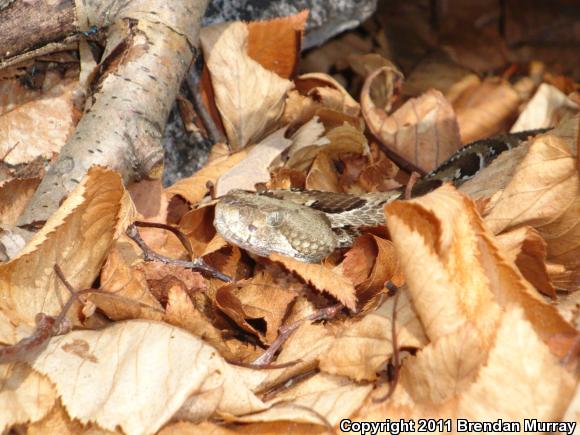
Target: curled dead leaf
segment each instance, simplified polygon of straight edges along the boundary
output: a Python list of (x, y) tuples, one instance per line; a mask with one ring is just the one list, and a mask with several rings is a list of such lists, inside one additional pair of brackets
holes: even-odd
[(273, 125), (283, 113), (286, 94), (292, 87), (291, 82), (266, 69), (247, 54), (249, 30), (246, 23), (235, 22), (204, 27), (201, 32), (200, 38), (206, 61), (211, 77), (216, 102), (232, 149), (237, 150), (260, 139)]
[[(362, 111), (368, 126), (375, 136), (385, 144), (395, 157), (425, 172), (431, 171), (456, 151), (461, 145), (458, 126), (454, 111), (449, 103), (439, 91), (431, 90), (417, 98), (410, 99), (390, 116), (388, 112), (396, 93), (395, 87), (400, 85), (399, 80), (391, 77), (398, 77), (392, 67), (384, 67), (376, 71), (367, 77), (361, 95)], [(382, 102), (375, 102), (371, 95), (371, 89), (377, 86), (384, 87)], [(379, 78), (386, 76), (386, 79), (378, 84)]]

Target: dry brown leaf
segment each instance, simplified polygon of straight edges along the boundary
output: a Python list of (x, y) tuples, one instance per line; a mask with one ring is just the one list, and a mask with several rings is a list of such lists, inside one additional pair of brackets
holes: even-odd
[(395, 165), (393, 161), (389, 159), (381, 152), (376, 160), (375, 159), (362, 170), (357, 180), (357, 182), (365, 192), (382, 191), (390, 190), (400, 187), (400, 184), (394, 180), (400, 169)]
[(369, 53), (363, 54), (353, 53), (348, 56), (347, 60), (350, 67), (355, 73), (362, 77), (365, 77), (376, 70), (383, 67), (389, 67), (393, 66), (393, 63), (377, 53)]
[(216, 183), (215, 194), (218, 198), (233, 189), (255, 190), (256, 183), (267, 183), (270, 179), (270, 172), (271, 166), (275, 161), (280, 159), (280, 155), (292, 144), (291, 140), (285, 138), (286, 127), (278, 130), (268, 136), (250, 150), (245, 158), (220, 176)]
[[(218, 400), (206, 402), (211, 405), (205, 418), (218, 411), (235, 415), (262, 410), (267, 408), (248, 388), (212, 347), (204, 343), (198, 338), (177, 328), (155, 322), (136, 320), (125, 322), (118, 322), (108, 328), (98, 331), (77, 331), (51, 339), (46, 349), (31, 363), (35, 369), (46, 375), (57, 387), (63, 404), (71, 417), (77, 419), (82, 423), (93, 422), (105, 429), (114, 430), (118, 427), (128, 434), (154, 433), (174, 415), (188, 398), (193, 398), (209, 394), (217, 395)], [(147, 407), (148, 413), (142, 412)]]
[(0, 265), (0, 307), (15, 323), (24, 322), (33, 325), (36, 314), (40, 312), (51, 315), (59, 313), (69, 294), (55, 274), (53, 267), (57, 263), (73, 287), (79, 289), (89, 288), (97, 276), (113, 242), (126, 227), (134, 212), (129, 196), (123, 188), (121, 177), (113, 171), (95, 167), (89, 170), (88, 174), (41, 229), (19, 254), (7, 263)]
[[(538, 336), (529, 322), (525, 319), (521, 309), (512, 306), (504, 315), (493, 343), (489, 350), (479, 341), (472, 326), (457, 331), (427, 346), (415, 356), (404, 361), (398, 386), (390, 400), (377, 404), (368, 399), (357, 414), (351, 419), (369, 421), (390, 418), (466, 418), (472, 421), (494, 421), (498, 419), (521, 422), (531, 416), (541, 421), (560, 421), (564, 411), (570, 402), (576, 382), (572, 374), (566, 371)], [(387, 388), (376, 390), (378, 398)]]
[(355, 240), (353, 246), (346, 254), (342, 266), (343, 274), (351, 279), (356, 287), (359, 306), (364, 310), (373, 299), (380, 293), (384, 293), (386, 289), (385, 285), (389, 280), (398, 287), (404, 285), (404, 278), (400, 270), (399, 263), (394, 247), (391, 242), (371, 234), (365, 234)]
[(22, 363), (0, 365), (0, 431), (7, 433), (12, 426), (29, 422), (35, 422), (45, 417), (54, 405), (57, 398), (57, 392), (53, 384), (42, 375)]
[(256, 336), (264, 343), (271, 344), (278, 335), (278, 331), (287, 313), (289, 307), (296, 295), (280, 287), (267, 279), (264, 274), (258, 274), (250, 280), (222, 287), (217, 291), (215, 298), (218, 307), (225, 313), (242, 329)]
[(348, 153), (368, 155), (369, 151), (368, 143), (364, 134), (350, 123), (345, 122), (341, 125), (333, 128), (328, 131), (324, 137), (309, 146), (302, 147), (295, 149), (291, 149), (291, 153), (286, 164), (288, 167), (301, 170), (307, 170), (314, 159), (321, 151), (324, 151), (332, 157), (335, 158), (344, 153)]
[(78, 85), (77, 70), (73, 68), (68, 70), (64, 78), (58, 70), (48, 71), (39, 90), (33, 90), (26, 87), (17, 79), (0, 81), (0, 159), (10, 164), (17, 164), (30, 162), (39, 156), (49, 159), (60, 150), (74, 130), (79, 113), (74, 109), (73, 94)]
[(227, 156), (214, 158), (211, 162), (198, 171), (193, 176), (179, 180), (173, 185), (169, 187), (166, 191), (167, 196), (179, 195), (192, 204), (198, 204), (208, 192), (207, 182), (215, 184), (221, 175), (225, 173), (245, 159), (248, 153), (246, 149), (241, 151)]
[(318, 190), (332, 192), (341, 192), (338, 176), (333, 160), (326, 151), (323, 151), (318, 153), (312, 164), (305, 181), (305, 188), (311, 190)]
[(0, 224), (15, 225), (18, 217), (24, 208), (40, 182), (39, 178), (28, 178), (26, 179), (13, 179), (0, 182)]
[[(334, 339), (334, 335), (331, 331), (329, 327), (319, 324), (313, 324), (309, 321), (304, 321), (285, 343), (275, 362), (279, 364), (290, 362), (296, 363), (286, 368), (267, 371), (266, 376), (254, 391), (259, 392), (264, 392), (276, 387), (283, 385), (290, 379), (301, 376), (317, 368), (319, 363), (319, 359), (328, 349)], [(304, 319), (307, 315), (312, 314), (312, 308), (310, 304), (299, 298), (293, 308), (292, 314), (288, 318), (287, 324)]]
[(273, 253), (269, 258), (273, 261), (281, 263), (286, 269), (297, 274), (303, 279), (308, 282), (318, 290), (326, 292), (333, 296), (348, 308), (354, 311), (356, 308), (356, 292), (353, 284), (348, 278), (333, 271), (321, 265), (304, 263), (298, 261), (288, 257)]
[(275, 73), (279, 76), (287, 79), (291, 77), (296, 69), (301, 50), (302, 41), (305, 24), (309, 14), (309, 10), (305, 10), (297, 14), (266, 21), (255, 21), (248, 23), (248, 56), (260, 64), (266, 69)]
[(307, 73), (296, 78), (295, 83), (296, 89), (303, 95), (309, 96), (326, 108), (355, 117), (360, 114), (360, 106), (358, 102), (352, 98), (342, 85), (333, 78), (327, 74), (321, 73)]
[(161, 320), (164, 312), (163, 308), (159, 302), (150, 292), (143, 267), (142, 252), (127, 236), (123, 234), (111, 249), (101, 274), (101, 292), (91, 294), (88, 298), (112, 320), (123, 320), (141, 318), (156, 320)]
[(207, 207), (200, 207), (190, 211), (184, 215), (179, 224), (178, 228), (187, 238), (192, 248), (194, 255), (199, 256), (203, 255), (210, 241), (215, 237), (216, 233), (214, 226), (213, 228), (214, 208), (212, 205)]
[(462, 327), (468, 322), (477, 330), (483, 343), (487, 346), (493, 338), (503, 310), (515, 305), (523, 308), (527, 318), (533, 325), (537, 334), (547, 342), (556, 334), (574, 334), (575, 330), (559, 315), (555, 308), (544, 301), (498, 248), (494, 239), (477, 213), (473, 202), (450, 186), (446, 185), (416, 200), (408, 201), (395, 201), (385, 207), (387, 223), (402, 264), (412, 299), (429, 338), (433, 341)]
[(580, 106), (569, 98), (557, 88), (548, 84), (544, 83), (540, 85), (535, 94), (529, 102), (512, 127), (510, 131), (515, 132), (533, 129), (551, 127), (559, 124), (560, 120), (568, 115), (578, 113)]
[(484, 81), (478, 86), (470, 86), (459, 96), (455, 98), (454, 107), (461, 134), (461, 142), (466, 143), (491, 136), (507, 129), (515, 117), (521, 101), (517, 93), (508, 82), (493, 78)]
[(472, 420), (492, 419), (498, 417), (520, 422), (525, 418), (532, 416), (540, 421), (556, 421), (560, 419), (571, 400), (577, 383), (573, 375), (566, 370), (548, 349), (520, 309), (511, 309), (505, 315), (500, 327), (493, 347), (490, 352), (486, 365), (481, 369), (477, 381), (460, 395), (458, 406), (458, 414)]
[(489, 350), (486, 344), (481, 341), (477, 330), (468, 322), (463, 327), (441, 338), (425, 347), (415, 356), (405, 360), (401, 372), (401, 387), (417, 402), (426, 406), (440, 406), (455, 396), (459, 395), (475, 381), (481, 366), (485, 363)]
[(57, 434), (62, 435), (75, 435), (84, 434), (88, 435), (98, 431), (98, 435), (112, 435), (115, 433), (111, 431), (106, 431), (97, 427), (92, 427), (89, 424), (88, 428), (82, 425), (77, 421), (70, 418), (59, 400), (49, 413), (41, 420), (28, 426), (27, 429), (27, 434), (32, 435)]
[(285, 167), (281, 167), (274, 170), (271, 175), (271, 181), (268, 185), (270, 189), (290, 189), (294, 188), (303, 189), (305, 188), (305, 181), (306, 175), (301, 171)]
[(247, 55), (248, 39), (248, 29), (247, 24), (240, 22), (231, 23), (215, 25), (203, 28), (200, 37), (206, 63), (210, 72), (216, 102), (232, 149), (237, 150), (262, 138), (283, 113), (286, 94), (292, 87), (292, 83), (267, 70)]
[(332, 426), (336, 426), (341, 420), (355, 412), (361, 405), (372, 389), (372, 385), (358, 385), (346, 378), (320, 373), (296, 385), (292, 388), (276, 396), (274, 400), (274, 405), (268, 410), (248, 416), (240, 417), (236, 421), (245, 422), (261, 422), (287, 420), (295, 422), (316, 424), (324, 426), (328, 423)]
[(212, 325), (210, 321), (201, 313), (195, 308), (187, 293), (182, 286), (176, 285), (169, 289), (164, 321), (172, 325), (177, 326), (188, 331), (194, 335), (199, 337), (220, 351), (223, 357), (232, 357), (229, 348), (225, 345), (220, 331)]
[[(392, 326), (394, 297), (387, 299), (376, 311), (371, 311), (361, 319), (356, 319), (338, 326), (339, 330), (335, 332), (336, 337), (328, 350), (320, 356), (320, 369), (325, 372), (338, 375), (347, 376), (355, 381), (368, 380), (375, 380), (379, 371), (389, 359), (393, 352), (392, 335)], [(422, 326), (412, 306), (407, 293), (403, 291), (399, 297), (396, 314), (397, 347), (421, 348), (428, 343)]]
[[(310, 120), (300, 127), (292, 137), (293, 144), (288, 148), (287, 153), (288, 158), (287, 163), (287, 167), (299, 170), (306, 170), (312, 161), (316, 154), (316, 150), (321, 148), (330, 142), (326, 137), (322, 137), (325, 131), (325, 127), (317, 116), (313, 116)], [(305, 154), (305, 157), (299, 158)]]
[(403, 88), (403, 95), (411, 97), (417, 96), (431, 89), (436, 89), (442, 92), (449, 101), (453, 104), (453, 96), (456, 95), (459, 89), (463, 88), (468, 81), (480, 82), (478, 76), (467, 69), (454, 62), (447, 56), (440, 52), (435, 52), (421, 60), (412, 70), (406, 79)]
[[(371, 90), (381, 75), (392, 74), (392, 68), (382, 68), (367, 77), (361, 95), (361, 103), (363, 110), (363, 114), (370, 130), (397, 156), (415, 167), (427, 172), (431, 171), (455, 152), (461, 145), (457, 121), (452, 107), (439, 91), (431, 90), (417, 98), (410, 99), (393, 114), (389, 115), (391, 100), (386, 97), (382, 105), (372, 99)], [(386, 89), (385, 94), (394, 92)], [(388, 81), (380, 86), (390, 85)]]
[(580, 226), (578, 213), (580, 181), (575, 159), (566, 142), (558, 137), (548, 134), (534, 138), (530, 146), (529, 151), (517, 168), (516, 173), (495, 201), (493, 201), (485, 219), (487, 224), (494, 233), (525, 225), (530, 225), (537, 229), (547, 242), (549, 258), (553, 261), (572, 266), (578, 265), (580, 242)]
[(525, 226), (513, 230), (509, 232), (498, 235), (496, 238), (498, 245), (503, 251), (509, 261), (514, 262), (522, 274), (537, 290), (554, 299), (556, 298), (556, 291), (551, 282), (545, 262), (546, 258), (546, 243), (537, 231), (531, 227)]

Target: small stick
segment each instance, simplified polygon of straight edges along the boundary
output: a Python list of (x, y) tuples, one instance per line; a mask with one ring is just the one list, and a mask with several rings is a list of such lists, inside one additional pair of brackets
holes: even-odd
[(195, 110), (198, 115), (208, 134), (208, 138), (213, 144), (226, 142), (221, 132), (215, 124), (204, 103), (199, 89), (200, 84), (199, 74), (194, 64), (186, 75), (186, 83), (191, 95), (191, 100)]
[(135, 224), (132, 224), (127, 227), (126, 233), (139, 247), (142, 250), (144, 261), (157, 261), (165, 264), (178, 266), (202, 272), (210, 276), (221, 280), (225, 282), (233, 282), (232, 278), (207, 265), (202, 258), (196, 258), (191, 261), (188, 261), (170, 258), (159, 254), (150, 249), (141, 237)]
[(265, 364), (247, 363), (225, 359), (230, 364), (242, 367), (259, 370), (270, 369), (278, 369), (290, 367), (299, 363), (303, 361), (300, 359), (295, 360), (284, 363), (276, 364)]
[(71, 330), (71, 325), (66, 323), (66, 316), (73, 303), (78, 299), (79, 292), (75, 292), (71, 285), (66, 279), (58, 264), (54, 264), (54, 270), (56, 274), (71, 294), (58, 316), (50, 316), (43, 313), (38, 313), (35, 318), (36, 324), (34, 332), (29, 336), (12, 345), (0, 347), (0, 364), (14, 362), (23, 360), (31, 353), (35, 351), (40, 351), (52, 336), (65, 334)]
[(380, 403), (390, 398), (394, 393), (399, 380), (400, 370), (400, 358), (397, 340), (396, 326), (397, 310), (398, 301), (400, 293), (395, 285), (389, 282), (387, 286), (391, 292), (393, 288), (397, 290), (394, 297), (391, 334), (393, 351), (392, 357), (394, 369), (394, 374), (389, 386), (389, 389), (385, 396), (378, 398), (373, 398), (373, 403)]
[(134, 224), (137, 227), (154, 228), (158, 228), (167, 230), (171, 232), (176, 236), (187, 251), (190, 257), (194, 257), (193, 250), (189, 241), (185, 235), (178, 229), (170, 225), (159, 223), (139, 221), (135, 221)]
[(282, 326), (279, 330), (279, 335), (266, 352), (256, 359), (252, 364), (255, 365), (268, 365), (274, 358), (276, 353), (292, 334), (304, 321), (314, 321), (331, 319), (335, 317), (344, 307), (342, 304), (337, 304), (332, 306), (320, 309), (308, 316), (304, 318), (287, 325)]

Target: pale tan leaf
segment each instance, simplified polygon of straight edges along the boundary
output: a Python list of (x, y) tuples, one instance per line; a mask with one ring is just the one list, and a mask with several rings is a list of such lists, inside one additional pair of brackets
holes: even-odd
[(490, 348), (481, 341), (477, 330), (468, 322), (462, 328), (442, 337), (422, 350), (415, 356), (404, 361), (401, 373), (401, 385), (411, 396), (415, 401), (433, 406), (440, 406), (457, 395), (459, 395), (475, 381), (481, 367), (485, 362)]
[(212, 161), (190, 177), (179, 180), (167, 189), (166, 193), (169, 197), (173, 195), (179, 195), (192, 204), (198, 204), (208, 192), (207, 182), (215, 184), (221, 175), (225, 173), (245, 159), (248, 153), (246, 149), (228, 156), (214, 158)]
[(551, 246), (565, 246), (555, 249), (557, 254), (574, 252), (580, 245), (580, 228), (577, 211), (580, 182), (575, 160), (566, 143), (561, 139), (550, 134), (537, 137), (532, 141), (528, 153), (518, 167), (511, 180), (495, 201), (486, 216), (486, 223), (495, 234), (517, 226), (530, 225), (536, 228), (544, 237), (548, 245), (548, 252), (551, 257)]
[(8, 429), (14, 425), (41, 420), (47, 414), (54, 405), (57, 398), (57, 392), (52, 383), (44, 376), (22, 363), (0, 365), (0, 431), (8, 433)]
[(136, 320), (125, 322), (118, 322), (108, 328), (97, 331), (75, 331), (63, 336), (52, 338), (43, 352), (31, 362), (34, 368), (49, 377), (56, 385), (63, 404), (71, 417), (77, 419), (82, 423), (93, 422), (105, 429), (114, 430), (118, 427), (127, 433), (136, 434), (153, 433), (169, 420), (190, 396), (194, 397), (209, 392), (220, 396), (206, 416), (218, 411), (233, 414), (261, 411), (267, 407), (250, 392), (213, 348), (197, 338), (175, 327), (148, 321)]
[(449, 103), (439, 91), (431, 90), (419, 97), (410, 99), (393, 114), (389, 115), (387, 111), (390, 106), (381, 107), (372, 99), (370, 94), (374, 83), (381, 75), (389, 73), (391, 68), (382, 68), (367, 77), (361, 95), (361, 102), (364, 115), (370, 130), (396, 155), (420, 169), (427, 172), (431, 171), (456, 151), (461, 145), (458, 126), (454, 111)]
[(298, 261), (287, 257), (274, 253), (270, 255), (270, 259), (280, 263), (287, 269), (297, 274), (303, 279), (313, 285), (317, 290), (329, 293), (351, 310), (356, 310), (356, 292), (353, 284), (348, 278), (333, 271), (321, 265), (304, 263)]
[(426, 347), (415, 356), (404, 361), (398, 386), (393, 396), (389, 401), (376, 404), (368, 399), (353, 420), (375, 420), (387, 418), (466, 418), (472, 421), (494, 421), (498, 419), (523, 423), (524, 418), (536, 418), (540, 421), (559, 421), (572, 398), (576, 382), (573, 375), (566, 370), (548, 349), (525, 318), (521, 309), (513, 306), (504, 314), (491, 347), (487, 348), (478, 340), (475, 332), (470, 326), (444, 337)]
[(295, 422), (323, 425), (329, 423), (333, 426), (337, 425), (340, 421), (354, 413), (361, 405), (372, 389), (372, 385), (358, 385), (346, 378), (321, 373), (316, 375), (288, 390), (276, 396), (274, 400), (275, 404), (269, 409), (263, 412), (238, 418), (237, 421), (246, 422), (261, 422), (287, 420)]
[(558, 219), (551, 223), (538, 227), (538, 230), (546, 241), (548, 245), (548, 257), (550, 261), (562, 264), (573, 270), (580, 270), (580, 190), (579, 190), (572, 204)]
[(260, 139), (273, 125), (283, 113), (286, 94), (292, 87), (292, 83), (267, 70), (247, 55), (248, 33), (247, 24), (240, 22), (204, 27), (201, 32), (201, 43), (208, 68), (210, 72), (217, 105), (232, 149), (237, 150)]
[(13, 321), (34, 324), (35, 315), (40, 312), (51, 314), (59, 313), (62, 306), (70, 295), (53, 270), (55, 263), (59, 265), (68, 281), (77, 289), (89, 288), (97, 276), (114, 239), (126, 228), (127, 220), (132, 218), (133, 210), (129, 196), (123, 188), (121, 177), (114, 172), (96, 167), (89, 170), (88, 174), (43, 227), (16, 257), (7, 263), (0, 265), (0, 307)]
[(554, 307), (544, 301), (498, 248), (493, 237), (485, 227), (472, 202), (450, 186), (444, 186), (416, 200), (408, 201), (395, 201), (385, 207), (387, 223), (407, 279), (412, 299), (429, 338), (433, 340), (459, 329), (468, 322), (474, 325), (484, 343), (488, 344), (492, 339), (503, 309), (516, 305), (521, 306), (538, 334), (547, 341), (555, 334), (565, 334), (574, 333), (574, 329), (558, 314)]
[(484, 81), (477, 86), (470, 86), (459, 96), (455, 98), (453, 105), (461, 133), (461, 142), (466, 143), (491, 136), (507, 129), (516, 114), (521, 101), (517, 93), (507, 81), (491, 78)]
[(577, 384), (575, 393), (573, 398), (570, 402), (569, 406), (562, 418), (562, 421), (569, 422), (576, 422), (580, 421), (580, 384)]
[(27, 163), (39, 157), (50, 159), (54, 153), (58, 153), (74, 130), (78, 114), (74, 108), (73, 94), (78, 85), (77, 77), (78, 71), (71, 69), (66, 74), (65, 78), (56, 70), (48, 71), (39, 90), (28, 89), (17, 79), (0, 81), (0, 156), (5, 156), (5, 162), (11, 164)]
[(343, 86), (328, 74), (320, 73), (308, 73), (300, 76), (295, 79), (296, 88), (303, 94), (312, 97), (313, 99), (329, 109), (344, 113), (351, 116), (358, 116), (360, 112), (360, 105), (350, 95)]
[(335, 158), (344, 153), (349, 153), (367, 155), (369, 154), (369, 149), (367, 139), (360, 130), (349, 123), (343, 122), (342, 124), (329, 130), (321, 139), (309, 146), (301, 147), (296, 149), (292, 148), (286, 165), (291, 168), (302, 170), (307, 170), (317, 155), (322, 151)]
[[(378, 372), (391, 356), (393, 351), (392, 334), (392, 321), (394, 313), (393, 307), (394, 299), (392, 296), (380, 306), (376, 311), (372, 311), (361, 319), (348, 322), (340, 326), (335, 339), (329, 349), (320, 356), (320, 367), (322, 371), (333, 374), (347, 376), (356, 381), (376, 379)], [(422, 348), (428, 342), (419, 319), (414, 311), (406, 292), (402, 292), (398, 301), (396, 315), (396, 322), (397, 346), (408, 348)]]
[(329, 192), (341, 192), (339, 184), (338, 174), (332, 158), (331, 158), (327, 152), (323, 151), (318, 153), (312, 164), (305, 181), (305, 188), (311, 190), (319, 190)]
[(472, 420), (494, 420), (498, 418), (517, 421), (532, 417), (542, 421), (555, 421), (560, 419), (572, 399), (577, 382), (573, 375), (564, 368), (542, 341), (532, 326), (525, 318), (523, 311), (519, 309), (510, 309), (505, 315), (499, 328), (496, 339), (485, 366), (481, 369), (477, 381), (460, 395), (457, 413)]
[(281, 128), (268, 136), (250, 150), (245, 158), (220, 176), (217, 182), (215, 192), (217, 197), (224, 195), (232, 189), (236, 189), (255, 190), (256, 183), (267, 183), (270, 179), (270, 168), (276, 159), (292, 144), (291, 140), (285, 138), (286, 128)]
[(533, 129), (551, 127), (557, 125), (563, 117), (569, 114), (576, 114), (580, 110), (580, 106), (569, 98), (557, 88), (546, 83), (542, 83), (537, 90), (535, 94), (529, 102), (512, 127), (510, 131), (515, 132)]
[(40, 182), (39, 178), (28, 178), (26, 179), (12, 179), (0, 183), (0, 224), (15, 225), (18, 217), (24, 208)]
[(32, 424), (27, 427), (27, 435), (33, 435), (56, 434), (63, 435), (113, 435), (115, 432), (104, 430), (90, 425), (85, 427), (77, 421), (70, 418), (61, 404), (57, 402), (50, 412), (41, 420)]
[(509, 232), (500, 234), (496, 238), (498, 245), (503, 251), (509, 261), (513, 262), (517, 266), (521, 273), (537, 290), (550, 297), (556, 298), (556, 291), (550, 280), (546, 264), (546, 243), (537, 231), (531, 227), (525, 226), (513, 230)]

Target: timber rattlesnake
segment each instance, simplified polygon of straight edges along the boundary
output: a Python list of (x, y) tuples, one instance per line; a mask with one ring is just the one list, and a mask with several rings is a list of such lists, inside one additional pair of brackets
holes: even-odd
[[(385, 192), (375, 192), (362, 195), (316, 191), (296, 190), (272, 190), (257, 192), (234, 190), (218, 199), (215, 211), (214, 225), (219, 234), (226, 240), (258, 255), (266, 256), (274, 252), (305, 262), (319, 262), (336, 248), (350, 246), (360, 229), (384, 224), (383, 205), (403, 196), (402, 188)], [(450, 182), (457, 186), (470, 179), (487, 166), (501, 153), (518, 145), (530, 137), (548, 131), (541, 129), (506, 135), (474, 142), (463, 147), (437, 168), (416, 183), (412, 190), (412, 196), (417, 196), (430, 192), (445, 182)]]

